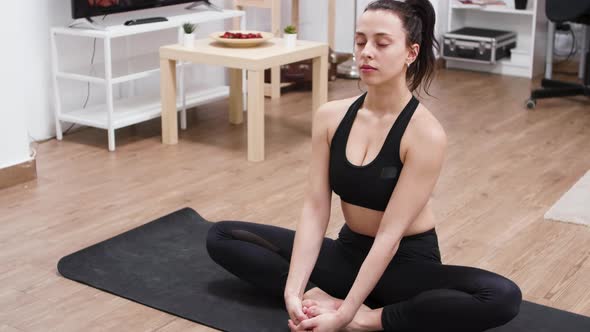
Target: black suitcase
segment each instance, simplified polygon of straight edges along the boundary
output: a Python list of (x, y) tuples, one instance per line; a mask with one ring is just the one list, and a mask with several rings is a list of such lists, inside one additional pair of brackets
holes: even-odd
[(516, 47), (516, 32), (469, 27), (465, 27), (444, 34), (443, 39), (442, 58), (450, 60), (456, 60), (492, 64), (496, 63), (496, 61), (506, 57), (510, 57), (510, 50)]

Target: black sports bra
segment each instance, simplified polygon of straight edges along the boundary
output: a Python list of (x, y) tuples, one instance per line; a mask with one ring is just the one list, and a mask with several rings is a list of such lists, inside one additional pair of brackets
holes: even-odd
[(350, 163), (346, 156), (346, 146), (353, 122), (366, 97), (366, 92), (356, 100), (349, 108), (336, 130), (330, 146), (329, 176), (330, 186), (333, 191), (340, 196), (342, 201), (375, 210), (384, 211), (396, 185), (403, 166), (400, 156), (400, 142), (409, 122), (420, 102), (413, 96), (398, 116), (391, 128), (380, 151), (373, 161), (366, 165), (358, 166)]

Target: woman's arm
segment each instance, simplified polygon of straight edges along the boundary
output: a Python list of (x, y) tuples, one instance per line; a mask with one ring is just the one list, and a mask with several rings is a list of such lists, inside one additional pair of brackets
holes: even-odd
[(328, 170), (329, 165), (328, 122), (329, 118), (333, 113), (334, 101), (321, 106), (314, 115), (312, 126), (312, 153), (307, 187), (301, 216), (296, 228), (296, 232), (288, 277), (285, 289), (285, 297), (294, 295), (301, 298), (319, 254), (329, 221), (331, 206), (331, 190), (329, 185)]
[(402, 172), (382, 218), (374, 243), (363, 263), (352, 287), (338, 311), (342, 320), (348, 324), (353, 318), (359, 308), (376, 285), (398, 249), (400, 241), (405, 231), (423, 209), (430, 197), (439, 176), (445, 155), (447, 141), (445, 133), (437, 122), (431, 125), (416, 129), (411, 141), (411, 145), (406, 154)]

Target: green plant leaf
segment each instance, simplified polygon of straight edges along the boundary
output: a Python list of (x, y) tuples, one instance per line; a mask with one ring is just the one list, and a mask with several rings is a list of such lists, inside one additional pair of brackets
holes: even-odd
[(287, 25), (289, 26), (285, 27), (284, 32), (287, 34), (296, 34), (297, 32), (297, 31), (296, 27), (292, 25)]
[(190, 34), (197, 30), (198, 25), (197, 24), (193, 24), (189, 22), (187, 22), (182, 25), (182, 27), (183, 29), (186, 34)]

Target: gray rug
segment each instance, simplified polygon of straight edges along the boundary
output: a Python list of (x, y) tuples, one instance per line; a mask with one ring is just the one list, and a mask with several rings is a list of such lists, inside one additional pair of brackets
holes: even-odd
[[(145, 305), (219, 330), (241, 332), (288, 331), (287, 324), (288, 315), (284, 309), (283, 299), (264, 296), (254, 288), (225, 271), (210, 259), (205, 248), (206, 233), (213, 223), (205, 220), (190, 208), (185, 208), (146, 224), (62, 258), (58, 263), (58, 271), (65, 277)], [(506, 325), (492, 330), (496, 332), (590, 332), (590, 318), (524, 301), (518, 316)]]
[(590, 171), (589, 171), (580, 179), (548, 210), (544, 216), (545, 219), (570, 223), (581, 224), (588, 226), (590, 225)]

